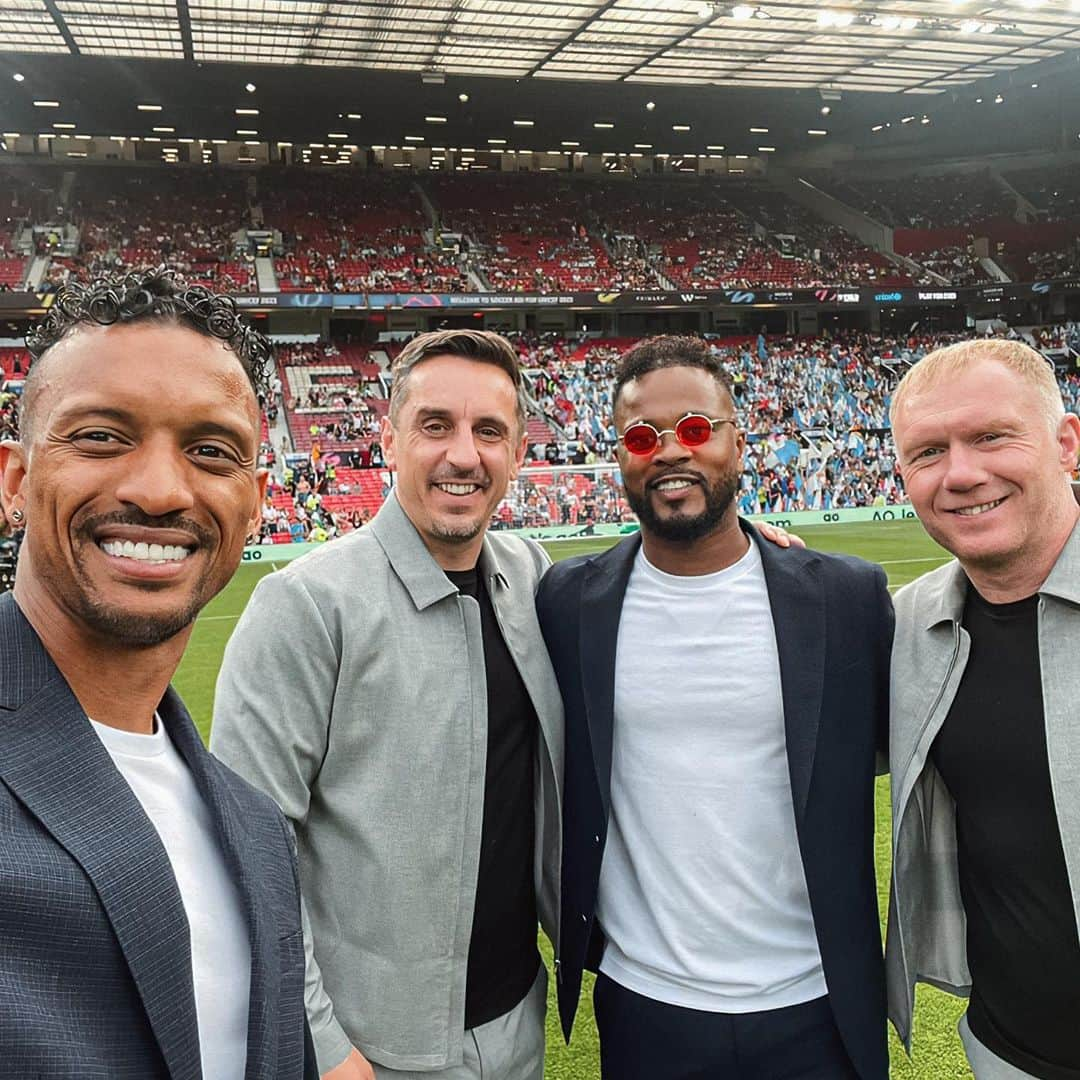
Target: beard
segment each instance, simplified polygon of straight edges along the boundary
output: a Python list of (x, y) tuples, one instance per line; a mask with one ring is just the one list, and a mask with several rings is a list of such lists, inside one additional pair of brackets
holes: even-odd
[(452, 524), (442, 521), (432, 521), (430, 527), (430, 534), (437, 540), (450, 543), (465, 543), (472, 540), (484, 530), (488, 523), (488, 518), (479, 518), (473, 521), (463, 520), (458, 524)]
[(650, 495), (650, 488), (664, 477), (659, 478), (639, 492), (624, 488), (627, 501), (638, 518), (642, 531), (663, 540), (679, 543), (692, 543), (709, 535), (719, 527), (733, 502), (738, 488), (739, 471), (731, 470), (721, 473), (713, 484), (709, 484), (703, 475), (681, 468), (680, 475), (697, 477), (705, 496), (705, 508), (695, 515), (679, 512), (663, 515), (657, 513)]
[(83, 625), (99, 636), (107, 638), (116, 644), (131, 648), (150, 648), (164, 643), (191, 625), (201, 610), (213, 595), (203, 595), (192, 597), (184, 607), (159, 615), (138, 615), (115, 606), (105, 604), (84, 592), (72, 598), (69, 607)]
[[(162, 644), (190, 626), (203, 608), (220, 590), (225, 582), (216, 582), (209, 567), (194, 584), (191, 594), (171, 609), (153, 613), (137, 612), (103, 600), (77, 556), (69, 590), (63, 598), (64, 605), (77, 621), (93, 633), (125, 647), (149, 648)], [(132, 509), (89, 518), (77, 523), (72, 531), (79, 544), (96, 546), (95, 531), (107, 524), (125, 524), (177, 529), (189, 533), (201, 552), (214, 550), (214, 536), (204, 527), (176, 513), (155, 518)], [(46, 578), (52, 568), (46, 567)]]

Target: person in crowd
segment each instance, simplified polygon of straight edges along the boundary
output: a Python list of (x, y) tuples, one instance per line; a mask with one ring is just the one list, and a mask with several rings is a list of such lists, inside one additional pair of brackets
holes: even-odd
[(1080, 1008), (1080, 738), (1076, 724), (1080, 677), (1080, 511), (1069, 484), (1080, 452), (1080, 418), (1065, 411), (1053, 371), (1045, 358), (1021, 342), (973, 340), (935, 351), (904, 376), (890, 404), (900, 467), (912, 504), (928, 533), (956, 558), (897, 592), (891, 736), (894, 866), (887, 949), (890, 1012), (898, 1032), (910, 1049), (915, 981), (922, 980), (970, 999), (960, 1033), (977, 1080), (1080, 1077), (1080, 1043), (1075, 1034)]
[(564, 1033), (571, 1036), (584, 966), (599, 971), (594, 998), (604, 1078), (663, 1080), (695, 1076), (885, 1079), (887, 1073), (884, 977), (873, 865), (875, 755), (885, 742), (892, 613), (883, 570), (854, 558), (764, 545), (736, 514), (734, 499), (746, 444), (727, 377), (706, 343), (694, 338), (660, 337), (641, 343), (623, 356), (614, 387), (614, 410), (623, 483), (642, 530), (603, 554), (562, 560), (547, 573), (537, 597), (540, 621), (562, 691), (567, 723), (559, 999)]
[(419, 335), (397, 357), (381, 445), (398, 482), (371, 523), (260, 581), (226, 650), (219, 678), (211, 745), (216, 753), (279, 803), (295, 829), (309, 923), (306, 1000), (324, 1080), (429, 1077), (445, 1080), (542, 1080), (547, 976), (537, 948), (537, 921), (557, 944), (563, 723), (560, 695), (537, 624), (532, 595), (549, 561), (538, 544), (486, 529), (525, 455), (525, 422), (521, 373), (514, 349), (494, 333), (450, 330)]
[(27, 339), (34, 360), (23, 393), (20, 438), (0, 445), (0, 497), (5, 517), (25, 534), (13, 592), (0, 598), (0, 1073), (11, 1077), (92, 1076), (154, 1080), (235, 1080), (240, 1076), (293, 1080), (317, 1075), (303, 1007), (303, 951), (296, 865), (280, 810), (208, 754), (181, 700), (169, 686), (200, 610), (229, 581), (241, 558), (246, 534), (258, 528), (265, 477), (255, 466), (267, 342), (240, 321), (231, 303), (202, 289), (178, 290), (166, 276), (152, 274), (67, 287)]

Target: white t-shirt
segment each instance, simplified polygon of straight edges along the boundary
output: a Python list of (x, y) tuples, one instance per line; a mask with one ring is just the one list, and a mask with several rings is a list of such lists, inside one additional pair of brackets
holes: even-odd
[(660, 572), (639, 552), (624, 599), (617, 642), (610, 822), (599, 884), (597, 914), (608, 940), (600, 969), (618, 983), (644, 996), (683, 1007), (715, 1012), (742, 1013), (787, 1007), (825, 995), (826, 988), (797, 838), (787, 757), (779, 662), (771, 610), (759, 551), (754, 544), (734, 565), (707, 576), (677, 576)]
[(190, 927), (194, 991), (204, 1080), (238, 1080), (245, 1074), (251, 959), (249, 936), (240, 893), (226, 865), (213, 820), (186, 765), (169, 738), (157, 716), (152, 736), (127, 732), (91, 720), (91, 724), (153, 824), (169, 857)]

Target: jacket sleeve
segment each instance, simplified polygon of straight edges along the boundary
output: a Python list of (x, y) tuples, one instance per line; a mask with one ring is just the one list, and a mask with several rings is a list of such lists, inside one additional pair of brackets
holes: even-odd
[[(339, 667), (338, 649), (317, 607), (301, 581), (288, 573), (271, 573), (258, 584), (226, 648), (217, 683), (210, 748), (227, 765), (277, 803), (294, 829), (306, 819), (313, 786), (327, 748), (328, 732)], [(301, 900), (305, 955), (305, 1002), (313, 1041), (322, 1072), (339, 1064), (348, 1056), (352, 1043), (336, 1019), (317, 963), (309, 918)]]
[(877, 632), (878, 653), (876, 658), (877, 668), (877, 757), (876, 770), (878, 775), (889, 773), (889, 739), (891, 655), (895, 623), (895, 615), (892, 599), (888, 591), (888, 580), (884, 568), (875, 566), (873, 607)]

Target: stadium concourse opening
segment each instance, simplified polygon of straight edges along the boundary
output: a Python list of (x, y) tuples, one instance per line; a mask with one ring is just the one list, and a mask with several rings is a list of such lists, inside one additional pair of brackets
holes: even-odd
[[(67, 282), (165, 265), (181, 280), (228, 294), (274, 344), (274, 387), (262, 420), (260, 460), (271, 476), (256, 544), (267, 557), (245, 567), (195, 631), (216, 661), (255, 581), (294, 544), (328, 543), (369, 523), (396, 483), (380, 444), (394, 358), (420, 332), (454, 327), (501, 331), (521, 358), (528, 407), (526, 464), (493, 515), (492, 528), (561, 539), (557, 554), (602, 548), (635, 524), (618, 472), (612, 402), (615, 367), (625, 351), (649, 335), (676, 333), (706, 338), (729, 374), (746, 447), (735, 500), (744, 516), (894, 510), (907, 505), (887, 410), (898, 379), (934, 348), (972, 337), (1006, 337), (1030, 343), (1054, 369), (1066, 409), (1080, 412), (1080, 82), (1076, 78), (1076, 17), (1065, 4), (1007, 0), (976, 13), (948, 0), (759, 4), (504, 0), (286, 5), (255, 0), (100, 5), (26, 0), (0, 9), (0, 438), (18, 437), (20, 397), (30, 362), (23, 336)], [(943, 560), (915, 521), (809, 529), (811, 541), (875, 558), (900, 585)], [(924, 1016), (942, 1050), (911, 1065), (893, 1044), (895, 1077), (963, 1075), (953, 1005), (936, 995)], [(596, 1042), (579, 1035), (569, 1050), (549, 1039), (549, 1060), (574, 1080), (598, 1075)], [(210, 692), (189, 664), (180, 681), (197, 717), (208, 724)], [(0, 591), (10, 584), (15, 547), (0, 542)]]

